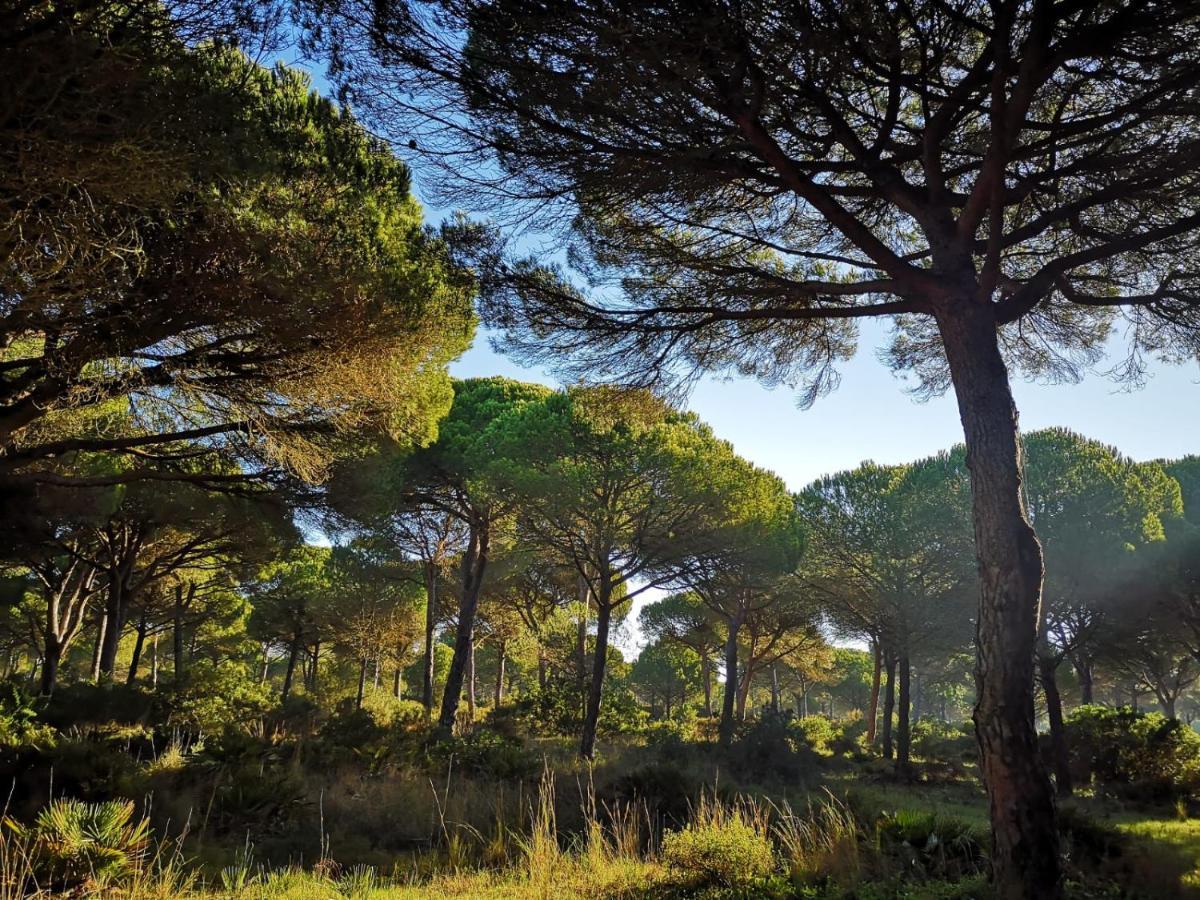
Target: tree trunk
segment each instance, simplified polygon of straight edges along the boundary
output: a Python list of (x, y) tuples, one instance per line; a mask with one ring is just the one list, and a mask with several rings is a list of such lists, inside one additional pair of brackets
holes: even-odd
[(1056, 680), (1058, 661), (1051, 657), (1039, 654), (1038, 662), (1040, 677), (1046, 703), (1057, 793), (1064, 798), (1073, 794), (1073, 786), (1070, 771), (1068, 746), (1065, 731), (1061, 699)]
[(503, 701), (504, 695), (504, 685), (506, 662), (506, 648), (504, 640), (497, 643), (497, 672), (495, 685), (493, 711), (499, 709)]
[(152, 639), (151, 652), (151, 681), (152, 687), (156, 688), (158, 683), (159, 664), (158, 651), (158, 632), (156, 632)]
[[(736, 715), (738, 721), (745, 721), (748, 694), (754, 672), (751, 664), (751, 660), (747, 660), (744, 666), (740, 677), (738, 681)], [(751, 642), (751, 650), (753, 647), (753, 642)]]
[(606, 586), (601, 584), (601, 596), (597, 598), (597, 630), (589, 691), (581, 741), (581, 757), (590, 760), (594, 758), (594, 753), (598, 721), (602, 699), (612, 607)]
[(394, 673), (393, 690), (393, 695), (396, 700), (401, 700), (403, 697), (403, 668), (398, 663)]
[(468, 716), (469, 721), (473, 723), (476, 719), (476, 690), (477, 686), (476, 679), (476, 644), (472, 633), (469, 642), (469, 651), (467, 663), (467, 694)]
[(145, 611), (139, 619), (135, 643), (127, 676), (127, 685), (135, 684), (144, 647), (148, 624)]
[(301, 648), (302, 632), (297, 630), (290, 644), (289, 649), (288, 661), (281, 693), (281, 704), (286, 702), (288, 698), (292, 687), (295, 669)]
[(1169, 719), (1173, 720), (1177, 718), (1176, 711), (1176, 700), (1174, 696), (1164, 696), (1160, 701), (1160, 705), (1165, 716)]
[(91, 670), (91, 677), (93, 682), (99, 682), (100, 676), (100, 660), (102, 649), (104, 644), (108, 618), (106, 609), (103, 609), (98, 612), (97, 635), (93, 650)]
[(425, 563), (425, 583), (427, 595), (427, 604), (425, 620), (424, 651), (422, 678), (422, 702), (428, 719), (432, 717), (434, 697), (435, 653), (435, 645), (434, 640), (437, 615), (437, 599), (438, 595), (437, 568), (431, 563)]
[(1093, 665), (1090, 659), (1076, 659), (1075, 666), (1079, 680), (1081, 704), (1087, 705), (1093, 703), (1094, 683), (1094, 672)]
[(702, 677), (704, 697), (704, 716), (711, 719), (713, 713), (712, 708), (712, 661), (706, 652), (701, 655), (701, 661)]
[(772, 712), (777, 716), (780, 712), (780, 694), (777, 664), (773, 663), (771, 666), (771, 704)]
[(889, 654), (886, 659), (886, 670), (887, 678), (884, 699), (882, 730), (882, 754), (884, 759), (893, 759), (893, 718), (896, 696), (896, 674), (897, 662), (895, 657)]
[(177, 585), (175, 589), (175, 602), (173, 608), (173, 644), (172, 648), (174, 672), (173, 676), (175, 685), (179, 686), (182, 682), (185, 674), (186, 665), (184, 649), (184, 625), (183, 621), (184, 605), (184, 590), (182, 585)]
[(936, 313), (964, 431), (967, 462), (971, 477), (975, 541), (980, 580), (980, 603), (976, 635), (977, 647), (975, 725), (981, 753), (981, 768), (990, 803), (993, 843), (991, 858), (993, 879), (1001, 900), (1035, 897), (1055, 900), (1063, 895), (1053, 790), (1038, 751), (1034, 717), (1033, 670), (1043, 573), (1043, 559), (1039, 542), (1027, 518), (1022, 496), (1022, 456), (1017, 415), (999, 346), (993, 304), (977, 300), (973, 276), (968, 287), (956, 297), (939, 305)]
[(911, 735), (910, 724), (911, 698), (911, 663), (908, 653), (904, 650), (898, 659), (899, 679), (895, 774), (907, 778), (910, 773), (910, 739)]
[(128, 606), (128, 595), (123, 582), (125, 569), (121, 567), (112, 574), (106, 604), (107, 623), (100, 652), (99, 668), (100, 676), (111, 680), (114, 675), (121, 634), (123, 630)]
[(357, 687), (355, 706), (356, 710), (361, 710), (363, 703), (365, 692), (365, 687), (367, 679), (368, 660), (365, 656), (360, 658), (359, 675)]
[(52, 634), (46, 633), (44, 639), (44, 656), (41, 673), (40, 694), (49, 697), (53, 692), (56, 686), (63, 648), (62, 643)]
[(737, 688), (738, 654), (738, 633), (741, 623), (735, 618), (731, 618), (726, 625), (728, 631), (725, 648), (725, 681), (722, 702), (722, 712), (718, 730), (719, 744), (727, 748), (732, 742), (734, 730), (734, 719)]
[(545, 691), (547, 680), (547, 661), (544, 648), (539, 643), (537, 664), (538, 666), (538, 681), (539, 691)]
[(873, 671), (871, 689), (868, 707), (866, 739), (868, 746), (874, 746), (876, 736), (882, 665), (882, 653), (878, 641), (872, 640), (871, 644), (873, 660)]
[(578, 601), (581, 607), (579, 618), (577, 622), (576, 647), (576, 673), (578, 693), (586, 716), (586, 702), (588, 687), (587, 652), (588, 622), (591, 604), (591, 592), (586, 580), (580, 574), (577, 581), (577, 591)]
[(309, 692), (315, 691), (318, 683), (321, 641), (318, 639), (314, 641), (308, 685)]
[(472, 525), (467, 548), (462, 561), (463, 586), (453, 654), (446, 681), (438, 724), (439, 731), (444, 735), (449, 735), (453, 729), (461, 696), (468, 657), (474, 630), (474, 623), (483, 578), (488, 563), (489, 541), (488, 526), (478, 521)]

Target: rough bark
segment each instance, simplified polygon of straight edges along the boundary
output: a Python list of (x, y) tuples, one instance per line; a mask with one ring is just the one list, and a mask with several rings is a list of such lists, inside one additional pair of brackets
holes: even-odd
[(972, 493), (975, 541), (980, 581), (980, 605), (977, 620), (976, 704), (974, 714), (983, 778), (989, 798), (993, 839), (991, 862), (995, 889), (1003, 900), (1036, 897), (1054, 900), (1062, 896), (1059, 844), (1052, 788), (1038, 752), (1034, 715), (1034, 658), (1043, 574), (1041, 547), (1025, 512), (1022, 496), (1022, 461), (1017, 414), (1000, 350), (992, 303), (977, 299), (973, 276), (956, 299), (939, 304), (936, 315), (963, 426)]
[(471, 525), (467, 548), (462, 561), (462, 592), (453, 653), (446, 681), (437, 729), (444, 735), (450, 734), (453, 729), (462, 692), (468, 657), (474, 631), (474, 623), (483, 579), (489, 559), (489, 530), (486, 521), (478, 519)]
[(116, 659), (128, 604), (122, 576), (114, 573), (111, 577), (106, 604), (106, 627), (100, 649), (99, 664), (99, 673), (102, 678), (111, 679), (114, 675)]
[(1072, 796), (1073, 786), (1070, 772), (1069, 753), (1065, 730), (1061, 698), (1056, 679), (1058, 660), (1040, 653), (1038, 661), (1040, 678), (1046, 702), (1053, 759), (1056, 791), (1060, 797)]

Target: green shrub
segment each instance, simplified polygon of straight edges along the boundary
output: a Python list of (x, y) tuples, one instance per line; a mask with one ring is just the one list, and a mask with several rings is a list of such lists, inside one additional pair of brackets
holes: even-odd
[(38, 714), (33, 697), (27, 693), (19, 683), (9, 680), (0, 683), (0, 749), (19, 749), (23, 748), (42, 749), (53, 746), (57, 735), (54, 729), (38, 721)]
[(453, 763), (454, 769), (497, 780), (515, 780), (536, 778), (542, 768), (542, 759), (536, 754), (526, 749), (522, 742), (485, 728), (478, 728), (468, 734), (435, 743), (428, 749), (428, 760), (441, 770)]
[(803, 731), (781, 716), (766, 715), (743, 729), (726, 753), (726, 767), (737, 774), (742, 781), (747, 782), (796, 784), (816, 770), (817, 763), (810, 745), (805, 739)]
[(792, 727), (809, 747), (818, 752), (829, 752), (830, 744), (837, 738), (838, 733), (833, 721), (822, 715), (811, 715), (794, 720)]
[(216, 733), (229, 726), (250, 724), (265, 714), (274, 706), (274, 699), (269, 688), (254, 677), (245, 664), (239, 661), (227, 660), (217, 663), (200, 659), (190, 667), (182, 684), (163, 693), (159, 698), (163, 723), (174, 729), (182, 728), (193, 732)]
[(739, 887), (770, 875), (774, 867), (774, 856), (765, 821), (755, 810), (740, 805), (724, 806), (714, 802), (702, 802), (693, 821), (680, 831), (669, 831), (664, 835), (661, 853), (664, 864), (694, 884)]
[(89, 885), (111, 885), (131, 876), (140, 863), (149, 842), (149, 827), (146, 820), (133, 821), (134, 805), (128, 801), (113, 801), (91, 804), (72, 799), (62, 799), (53, 802), (40, 812), (31, 826), (23, 826), (8, 820), (6, 825), (29, 844), (31, 872), (40, 888), (74, 893)]
[(611, 806), (645, 808), (650, 821), (674, 827), (686, 822), (694, 802), (700, 797), (702, 785), (688, 769), (677, 762), (663, 761), (635, 768), (619, 776), (605, 792), (605, 800)]
[(1177, 720), (1168, 719), (1159, 713), (1139, 713), (1127, 707), (1113, 708), (1090, 705), (1079, 707), (1071, 713), (1066, 724), (1073, 774), (1079, 783), (1097, 782), (1129, 798), (1152, 800), (1195, 794), (1200, 787), (1200, 735)]
[(911, 732), (912, 751), (915, 756), (928, 761), (944, 763), (956, 766), (975, 761), (978, 754), (977, 744), (972, 725), (968, 722), (956, 724), (947, 723), (932, 719), (922, 718), (913, 724)]

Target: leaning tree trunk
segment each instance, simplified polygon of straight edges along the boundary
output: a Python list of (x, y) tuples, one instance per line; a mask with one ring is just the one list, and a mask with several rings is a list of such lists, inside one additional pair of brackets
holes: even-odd
[(1064, 723), (1061, 698), (1056, 679), (1058, 661), (1051, 656), (1039, 653), (1038, 662), (1039, 674), (1045, 697), (1054, 767), (1056, 789), (1059, 796), (1065, 797), (1073, 795), (1073, 786), (1070, 771), (1069, 755)]
[(100, 664), (102, 651), (108, 626), (108, 617), (106, 608), (98, 611), (96, 643), (94, 645), (91, 666), (91, 681), (99, 682), (101, 673)]
[(906, 649), (900, 653), (898, 661), (898, 706), (895, 773), (900, 776), (908, 777), (910, 773), (910, 746), (911, 731), (910, 724), (911, 702), (911, 662)]
[(438, 577), (437, 567), (432, 563), (426, 563), (424, 569), (427, 600), (425, 620), (424, 651), (422, 678), (422, 700), (427, 719), (431, 718), (434, 698), (435, 652), (434, 637), (437, 617)]
[(1042, 549), (1026, 514), (1022, 494), (1022, 456), (1017, 415), (999, 345), (993, 304), (976, 299), (973, 280), (970, 286), (954, 299), (940, 303), (937, 317), (964, 432), (973, 503), (974, 532), (980, 583), (980, 604), (976, 628), (977, 647), (975, 724), (984, 781), (989, 798), (992, 828), (992, 873), (997, 893), (1004, 900), (1035, 897), (1051, 900), (1062, 896), (1058, 833), (1052, 788), (1038, 752), (1034, 712), (1034, 658), (1043, 574)]
[(606, 670), (608, 640), (612, 611), (610, 589), (603, 582), (600, 587), (600, 596), (596, 597), (597, 615), (597, 630), (592, 669), (581, 741), (581, 756), (589, 760), (593, 759)]
[(893, 745), (893, 718), (896, 696), (896, 672), (897, 662), (895, 656), (889, 654), (886, 659), (886, 671), (887, 677), (884, 700), (882, 731), (882, 754), (884, 759), (892, 759), (894, 750)]
[(148, 625), (146, 615), (144, 611), (139, 620), (134, 648), (132, 654), (126, 681), (127, 685), (134, 685), (136, 681), (144, 648)]
[(741, 622), (735, 617), (728, 620), (727, 628), (728, 632), (725, 647), (725, 670), (726, 674), (722, 702), (722, 712), (718, 730), (719, 744), (727, 748), (732, 742), (733, 735), (737, 687), (738, 655), (738, 634)]
[(452, 658), (446, 680), (438, 723), (438, 730), (445, 736), (452, 732), (460, 702), (474, 628), (475, 619), (482, 583), (489, 557), (489, 531), (486, 523), (478, 520), (472, 524), (467, 548), (462, 560), (462, 592)]
[(881, 677), (882, 665), (882, 658), (881, 649), (878, 641), (872, 640), (871, 644), (873, 660), (873, 671), (871, 689), (868, 707), (866, 739), (868, 746), (874, 746), (876, 736)]

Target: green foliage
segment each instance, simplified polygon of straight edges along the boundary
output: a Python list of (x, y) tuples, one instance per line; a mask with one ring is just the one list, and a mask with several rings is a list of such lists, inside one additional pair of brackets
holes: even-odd
[(914, 755), (925, 760), (946, 763), (957, 766), (962, 764), (975, 762), (978, 756), (978, 747), (971, 722), (966, 722), (955, 724), (929, 718), (922, 718), (913, 724), (911, 731), (912, 749)]
[(134, 820), (134, 803), (127, 801), (111, 801), (91, 804), (72, 799), (55, 800), (39, 813), (32, 825), (26, 827), (7, 819), (5, 824), (19, 836), (29, 841), (33, 872), (39, 887), (73, 892), (90, 885), (104, 886), (116, 883), (130, 876), (138, 865), (150, 839), (149, 825), (146, 819)]
[(238, 660), (199, 660), (187, 670), (182, 684), (169, 690), (159, 699), (164, 713), (164, 726), (208, 734), (218, 733), (225, 727), (247, 726), (264, 716), (273, 706), (274, 700), (268, 687), (252, 676), (249, 666)]
[(496, 780), (530, 780), (536, 778), (542, 769), (543, 763), (539, 754), (526, 748), (521, 741), (504, 736), (485, 728), (478, 728), (465, 735), (438, 742), (428, 749), (428, 757), (433, 765), (443, 770), (449, 766), (469, 772), (475, 775)]
[(38, 749), (52, 747), (57, 736), (54, 729), (38, 720), (38, 711), (33, 697), (24, 690), (22, 685), (14, 680), (0, 681), (0, 749), (13, 750), (28, 747)]
[(922, 811), (899, 810), (893, 813), (885, 813), (876, 820), (876, 840), (882, 852), (901, 858), (910, 872), (915, 871), (927, 877), (946, 879), (956, 879), (981, 873), (986, 866), (985, 839), (975, 827), (956, 819)]
[(702, 801), (698, 807), (693, 821), (681, 830), (669, 831), (663, 837), (661, 855), (663, 863), (695, 884), (729, 887), (744, 887), (769, 876), (774, 868), (773, 846), (763, 821), (756, 811), (742, 805), (725, 806), (711, 801)]
[(1066, 725), (1074, 777), (1081, 783), (1092, 781), (1124, 796), (1149, 800), (1194, 795), (1200, 788), (1200, 735), (1177, 720), (1169, 719), (1158, 713), (1139, 713), (1127, 707), (1116, 708), (1088, 705), (1076, 708), (1067, 719)]

